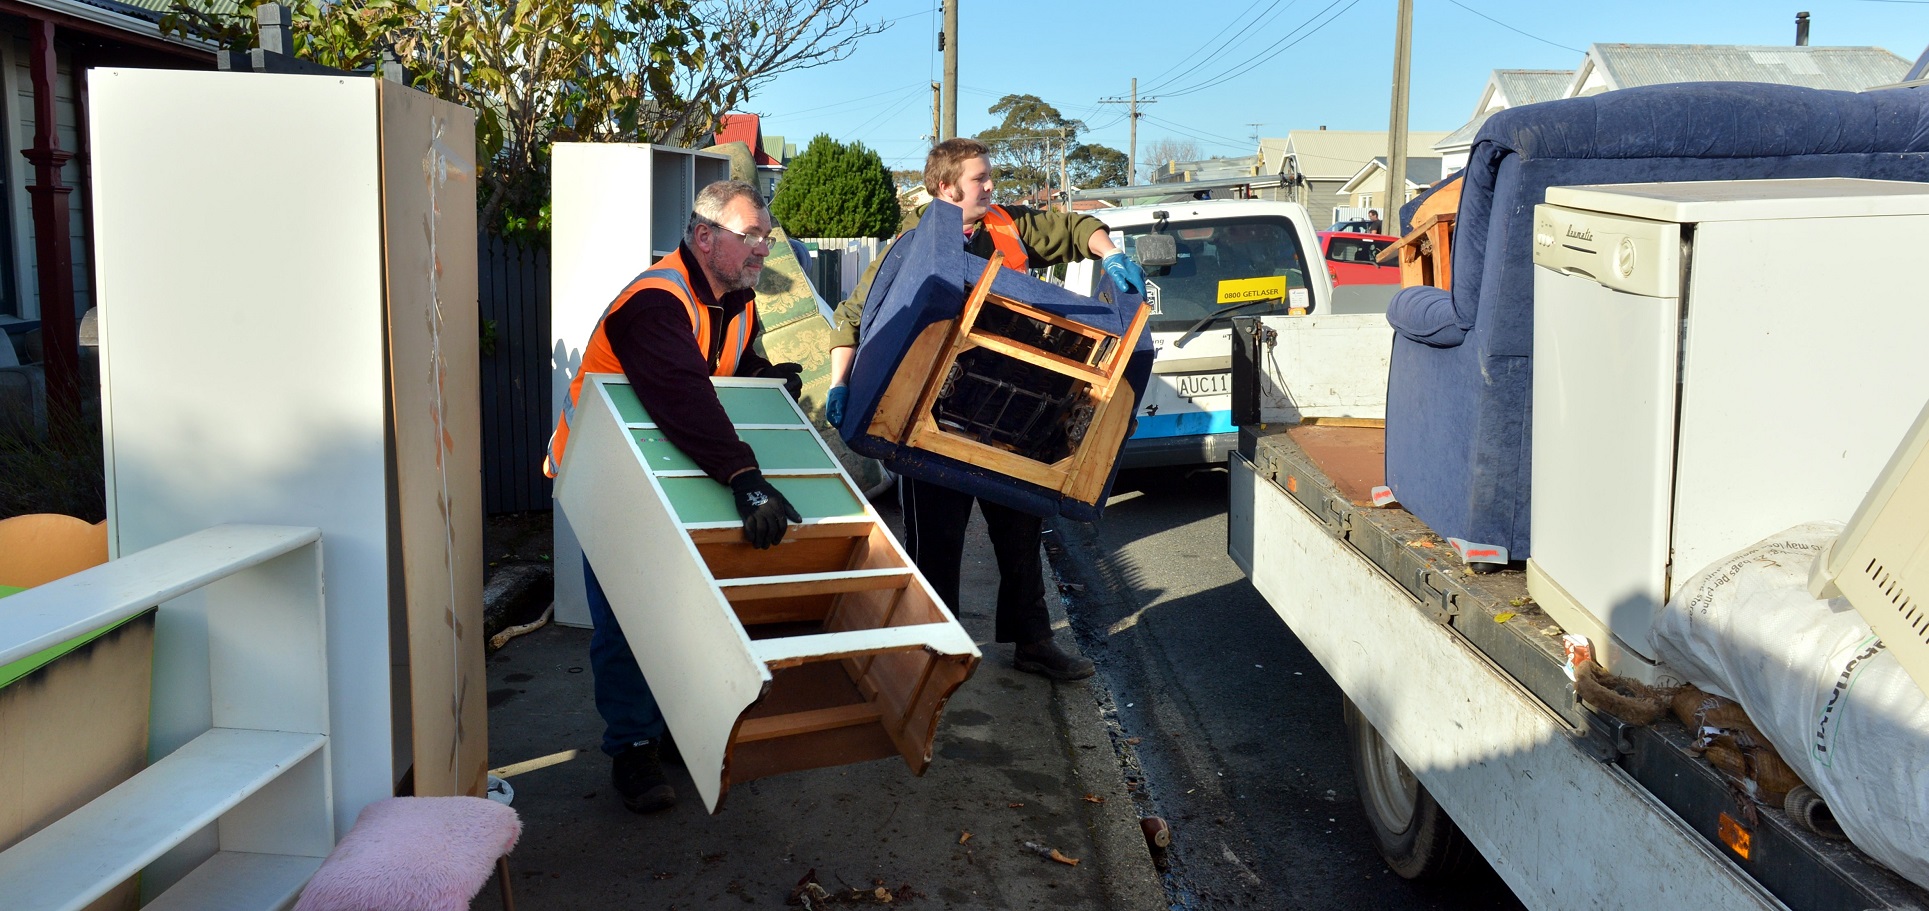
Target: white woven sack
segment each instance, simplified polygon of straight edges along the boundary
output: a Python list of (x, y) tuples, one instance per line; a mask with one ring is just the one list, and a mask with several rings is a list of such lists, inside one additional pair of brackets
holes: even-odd
[(1807, 581), (1814, 557), (1842, 531), (1840, 523), (1818, 522), (1796, 526), (1704, 568), (1679, 589), (1652, 625), (1652, 644), (1659, 659), (1700, 688), (1738, 701), (1800, 778), (1823, 797), (1853, 844), (1915, 883), (1929, 888), (1929, 763), (1929, 700), (1846, 599), (1817, 600), (1808, 594)]

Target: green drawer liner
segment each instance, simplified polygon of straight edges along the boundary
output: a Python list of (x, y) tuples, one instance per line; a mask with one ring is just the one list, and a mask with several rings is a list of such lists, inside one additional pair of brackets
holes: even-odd
[(631, 387), (627, 384), (608, 383), (605, 387), (622, 421), (629, 424), (640, 423), (652, 423), (651, 418), (641, 404)]
[[(738, 436), (752, 448), (759, 466), (766, 472), (803, 469), (832, 469), (836, 465), (825, 452), (814, 431), (809, 429), (787, 430), (753, 430), (738, 430)], [(661, 431), (653, 429), (634, 429), (629, 432), (637, 442), (645, 464), (651, 471), (696, 470), (700, 466), (671, 444)]]
[[(837, 476), (813, 477), (771, 477), (770, 481), (806, 519), (858, 517), (864, 515), (864, 506), (842, 478)], [(740, 520), (729, 488), (706, 477), (680, 477), (658, 479), (681, 523), (697, 523), (735, 521)]]
[[(807, 426), (792, 407), (781, 387), (750, 387), (718, 386), (715, 390), (732, 424), (772, 424)], [(650, 423), (651, 419), (628, 384), (608, 383), (606, 387), (621, 419), (627, 424)]]

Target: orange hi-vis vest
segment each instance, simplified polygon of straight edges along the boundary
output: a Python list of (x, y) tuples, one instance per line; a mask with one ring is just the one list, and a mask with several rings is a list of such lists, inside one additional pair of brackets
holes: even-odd
[[(680, 254), (674, 253), (660, 260), (638, 276), (617, 296), (600, 317), (584, 351), (580, 365), (572, 381), (544, 463), (544, 474), (553, 478), (559, 472), (584, 376), (591, 373), (622, 373), (623, 369), (609, 343), (605, 330), (607, 319), (644, 290), (657, 289), (668, 291), (684, 305), (691, 323), (697, 345), (707, 359), (713, 357), (713, 330), (711, 308), (699, 303), (691, 289), (691, 278)], [(712, 376), (733, 376), (747, 347), (756, 322), (755, 304), (753, 299), (724, 327), (720, 350), (716, 351), (712, 365)]]
[(1027, 255), (1014, 220), (1002, 207), (994, 205), (989, 207), (981, 220), (983, 227), (990, 232), (995, 248), (1004, 255), (1004, 266), (1021, 272), (1027, 270)]

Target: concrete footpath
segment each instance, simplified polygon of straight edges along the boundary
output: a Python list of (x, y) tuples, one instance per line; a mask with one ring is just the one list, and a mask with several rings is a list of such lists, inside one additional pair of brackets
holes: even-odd
[[(625, 810), (609, 784), (609, 761), (597, 747), (601, 732), (587, 659), (589, 630), (549, 626), (512, 640), (488, 659), (490, 765), (506, 769), (525, 831), (509, 862), (517, 909), (701, 909), (786, 907), (799, 883), (812, 873), (831, 898), (811, 907), (895, 906), (968, 909), (1165, 909), (1167, 903), (1100, 713), (1099, 679), (1060, 684), (1011, 669), (1011, 647), (991, 642), (996, 572), (981, 520), (975, 516), (966, 554), (959, 618), (984, 652), (984, 661), (947, 704), (928, 771), (920, 779), (897, 758), (789, 774), (733, 787), (717, 816), (707, 815), (680, 764), (666, 764), (680, 803), (665, 813), (638, 816)], [(1072, 645), (1055, 587), (1048, 585), (1061, 644)], [(1065, 865), (1025, 849), (1028, 841), (1056, 849), (1079, 864)], [(493, 880), (475, 900), (476, 909), (502, 908)]]

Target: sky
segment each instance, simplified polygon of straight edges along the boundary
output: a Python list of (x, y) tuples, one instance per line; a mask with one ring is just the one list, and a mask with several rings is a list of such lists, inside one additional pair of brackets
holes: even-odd
[[(1137, 139), (1140, 150), (1159, 139), (1192, 139), (1206, 156), (1238, 157), (1255, 152), (1254, 137), (1280, 137), (1296, 129), (1383, 130), (1389, 127), (1397, 0), (1104, 0), (960, 0), (958, 133), (969, 136), (1000, 122), (986, 110), (1007, 94), (1034, 94), (1089, 128), (1081, 138), (1127, 152), (1130, 136), (1126, 103), (1136, 77), (1142, 105)], [(1929, 44), (1929, 0), (1595, 0), (1414, 0), (1409, 130), (1452, 131), (1468, 121), (1493, 69), (1575, 69), (1593, 42), (1793, 45), (1797, 10), (1811, 13), (1811, 45), (1882, 47), (1913, 63)], [(803, 147), (819, 132), (874, 148), (891, 168), (921, 168), (932, 130), (930, 82), (942, 80), (943, 60), (935, 39), (943, 20), (940, 0), (870, 0), (860, 16), (889, 25), (883, 33), (863, 38), (846, 60), (781, 75), (757, 89), (741, 110), (763, 115), (762, 129)]]

